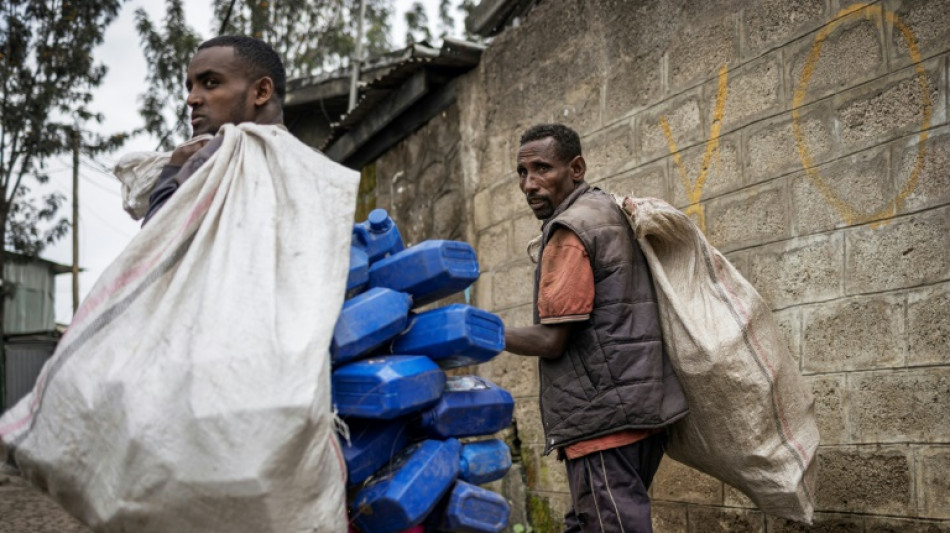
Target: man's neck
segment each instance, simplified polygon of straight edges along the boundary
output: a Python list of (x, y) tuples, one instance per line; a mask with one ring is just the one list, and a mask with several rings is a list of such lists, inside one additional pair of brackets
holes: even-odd
[(279, 109), (277, 110), (269, 110), (264, 112), (254, 120), (255, 123), (265, 125), (283, 125), (283, 111)]

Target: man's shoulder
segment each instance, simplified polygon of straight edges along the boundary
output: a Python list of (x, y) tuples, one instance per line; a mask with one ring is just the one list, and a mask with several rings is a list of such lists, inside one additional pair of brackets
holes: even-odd
[(598, 188), (592, 187), (578, 198), (569, 208), (564, 211), (559, 219), (575, 231), (579, 231), (585, 228), (593, 226), (616, 225), (623, 225), (626, 221), (625, 216), (611, 195)]

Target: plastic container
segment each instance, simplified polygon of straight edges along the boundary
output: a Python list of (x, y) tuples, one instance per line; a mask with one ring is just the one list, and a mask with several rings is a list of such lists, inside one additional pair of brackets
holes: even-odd
[(464, 290), (479, 277), (479, 267), (474, 249), (466, 243), (458, 241), (436, 240), (429, 240), (385, 258), (371, 265), (369, 273), (369, 287), (384, 287), (411, 294), (415, 306), (427, 304), (449, 295)]
[(424, 434), (434, 438), (462, 437), (492, 434), (509, 426), (512, 420), (514, 401), (510, 394), (490, 381), (478, 376), (454, 376), (447, 378), (443, 394), (435, 404), (421, 413), (419, 428)]
[(347, 298), (354, 296), (367, 287), (368, 279), (369, 261), (366, 252), (361, 248), (357, 246), (350, 246), (350, 257), (349, 268), (346, 286)]
[(503, 350), (505, 346), (504, 335), (504, 324), (498, 316), (465, 304), (452, 304), (444, 307), (410, 316), (408, 329), (393, 341), (392, 350), (394, 354), (415, 354), (428, 356), (444, 368), (453, 368), (486, 362)]
[(404, 249), (403, 241), (397, 227), (385, 209), (378, 208), (371, 211), (366, 221), (354, 225), (353, 232), (353, 241), (364, 250), (371, 263), (380, 260), (388, 255), (398, 253)]
[(444, 498), (426, 521), (429, 531), (463, 532), (472, 533), (498, 533), (506, 527), (511, 509), (504, 497), (493, 492), (462, 481), (457, 481), (449, 494)]
[(391, 533), (401, 531), (420, 524), (452, 486), (458, 473), (460, 445), (456, 439), (442, 440), (424, 440), (406, 449), (388, 466), (380, 470), (355, 497), (352, 513), (356, 526), (365, 532), (380, 533)]
[(379, 419), (391, 419), (420, 409), (435, 402), (442, 394), (445, 383), (445, 373), (426, 356), (398, 355), (369, 358), (347, 364), (332, 372), (332, 397), (338, 412), (344, 416)]
[(353, 360), (366, 355), (404, 330), (408, 320), (407, 316), (411, 305), (411, 298), (406, 294), (382, 288), (375, 288), (360, 294), (345, 302), (335, 327), (330, 349), (333, 363), (338, 364)]
[(408, 442), (405, 419), (398, 419), (390, 421), (355, 419), (349, 419), (345, 421), (349, 427), (350, 437), (349, 443), (342, 439), (342, 448), (350, 485), (361, 483), (386, 464), (395, 456), (405, 448)]
[(462, 446), (460, 458), (460, 479), (473, 484), (478, 485), (501, 479), (509, 470), (512, 464), (510, 449), (504, 441), (497, 439), (489, 439), (487, 440), (467, 443)]

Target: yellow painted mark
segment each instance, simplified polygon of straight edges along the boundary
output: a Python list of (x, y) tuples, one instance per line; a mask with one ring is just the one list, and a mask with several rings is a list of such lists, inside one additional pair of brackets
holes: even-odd
[[(875, 221), (879, 222), (894, 216), (918, 184), (920, 173), (925, 164), (926, 144), (933, 107), (926, 72), (921, 62), (921, 57), (916, 37), (910, 28), (901, 21), (897, 14), (878, 5), (856, 4), (840, 11), (836, 17), (819, 31), (804, 65), (800, 80), (794, 94), (792, 113), (795, 141), (807, 176), (823, 197), (849, 225)], [(921, 93), (922, 115), (921, 131), (918, 141), (917, 159), (909, 178), (890, 205), (876, 212), (864, 213), (841, 198), (823, 178), (815, 167), (800, 124), (800, 109), (806, 97), (808, 86), (820, 57), (822, 47), (827, 37), (842, 24), (861, 17), (874, 21), (880, 26), (885, 20), (893, 24), (903, 36), (916, 69)]]
[(666, 116), (661, 116), (660, 125), (668, 141), (669, 149), (680, 175), (680, 179), (688, 198), (689, 204), (683, 211), (687, 215), (695, 218), (700, 229), (705, 233), (706, 229), (704, 209), (700, 202), (703, 188), (707, 179), (709, 167), (712, 161), (712, 157), (715, 153), (721, 166), (721, 154), (719, 148), (719, 140), (728, 89), (728, 65), (723, 65), (719, 72), (717, 97), (710, 132), (698, 177), (694, 184), (689, 178)]

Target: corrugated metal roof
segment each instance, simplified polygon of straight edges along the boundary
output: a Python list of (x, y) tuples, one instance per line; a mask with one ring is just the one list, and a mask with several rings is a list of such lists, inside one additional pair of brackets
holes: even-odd
[[(340, 122), (334, 125), (334, 129), (348, 130), (358, 123), (395, 89), (422, 69), (431, 69), (437, 72), (457, 73), (466, 71), (477, 65), (484, 47), (473, 43), (446, 39), (441, 49), (437, 50), (425, 46), (413, 45), (413, 53), (391, 68), (380, 71), (366, 83), (365, 92), (355, 108), (343, 117)], [(332, 134), (325, 145), (332, 144)]]
[[(392, 106), (386, 106), (396, 95), (421, 74), (425, 77), (425, 94), (439, 91), (453, 79), (477, 65), (485, 46), (455, 39), (447, 39), (437, 48), (423, 42), (366, 61), (361, 71), (357, 106), (351, 112), (348, 108), (351, 71), (347, 68), (311, 77), (288, 80), (288, 89), (284, 102), (285, 121), (290, 131), (312, 146), (326, 152), (330, 146), (356, 128), (366, 129), (366, 120), (383, 121), (392, 120)], [(362, 141), (354, 144), (350, 138), (349, 148), (358, 149), (371, 140), (361, 134)]]

